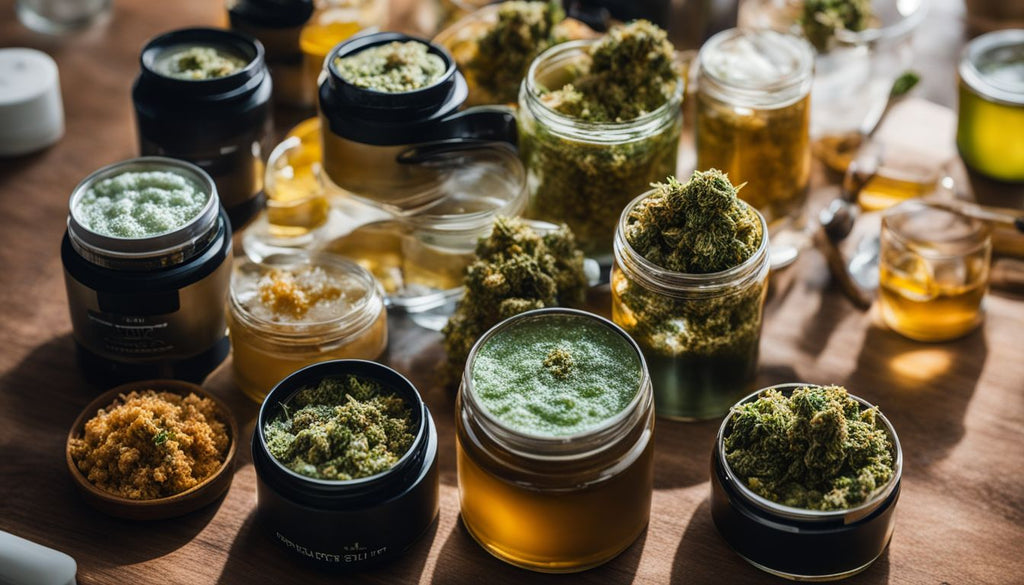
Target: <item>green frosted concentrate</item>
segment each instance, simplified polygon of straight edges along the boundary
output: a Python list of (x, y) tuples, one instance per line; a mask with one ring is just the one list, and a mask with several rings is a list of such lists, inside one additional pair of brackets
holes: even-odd
[(131, 239), (149, 237), (172, 231), (183, 226), (199, 214), (209, 198), (209, 194), (193, 181), (177, 173), (166, 171), (145, 171), (141, 172), (126, 172), (97, 182), (80, 198), (74, 211), (76, 220), (91, 231), (108, 236)]
[(639, 389), (642, 376), (641, 362), (632, 344), (620, 334), (601, 322), (585, 317), (560, 315), (522, 320), (495, 334), (477, 351), (471, 370), (473, 390), (482, 407), (507, 427), (530, 435), (553, 436), (570, 435), (596, 428), (625, 409)]

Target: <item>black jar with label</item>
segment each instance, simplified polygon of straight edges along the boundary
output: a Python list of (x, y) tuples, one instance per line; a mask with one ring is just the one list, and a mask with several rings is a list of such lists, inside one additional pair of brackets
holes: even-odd
[[(432, 417), (415, 387), (397, 371), (378, 363), (362, 360), (336, 360), (318, 363), (298, 370), (281, 381), (265, 398), (260, 409), (252, 441), (252, 456), (257, 478), (257, 520), (270, 537), (286, 548), (293, 557), (321, 569), (336, 571), (358, 570), (392, 560), (426, 533), (438, 516), (439, 480), (437, 462), (438, 440)], [(317, 479), (294, 472), (273, 457), (267, 448), (266, 425), (284, 413), (282, 409), (296, 392), (305, 387), (315, 386), (325, 378), (350, 376), (378, 382), (386, 391), (402, 398), (410, 408), (414, 440), (406, 452), (391, 468), (371, 476), (349, 480)]]
[[(232, 239), (229, 221), (218, 200), (217, 189), (208, 175), (192, 163), (158, 157), (143, 157), (109, 165), (91, 174), (77, 186), (71, 197), (69, 216), (61, 250), (70, 314), (79, 363), (90, 380), (107, 383), (144, 379), (170, 378), (199, 382), (227, 356), (230, 345), (226, 336), (225, 307), (230, 283)], [(189, 221), (170, 231), (138, 238), (114, 237), (89, 229), (78, 204), (94, 185), (120, 175), (155, 171), (182, 176), (207, 193), (206, 203)]]
[[(177, 158), (197, 164), (213, 178), (233, 228), (238, 229), (261, 209), (263, 201), (264, 152), (269, 152), (271, 133), (271, 107), (272, 82), (264, 60), (264, 48), (260, 42), (246, 35), (226, 30), (206, 28), (192, 28), (173, 31), (156, 37), (143, 48), (140, 58), (141, 71), (134, 84), (132, 94), (141, 154)], [(192, 48), (209, 48), (237, 62), (238, 68), (225, 75), (206, 78), (188, 78), (171, 74), (165, 64), (177, 54)]]
[[(468, 87), (450, 54), (439, 45), (400, 33), (387, 32), (358, 36), (340, 44), (328, 55), (319, 91), (324, 170), (328, 178), (338, 186), (370, 202), (404, 210), (419, 208), (436, 199), (438, 187), (449, 174), (449, 170), (465, 163), (463, 154), (486, 142), (516, 143), (515, 115), (510, 108), (503, 106), (481, 106), (460, 110), (468, 95)], [(408, 91), (386, 92), (357, 86), (345, 80), (339, 72), (337, 62), (367, 49), (390, 43), (416, 41), (428, 45), (428, 52), (444, 61), (445, 71), (428, 86)]]
[(261, 42), (265, 49), (265, 60), (273, 80), (273, 92), (275, 104), (296, 107), (310, 108), (315, 104), (313, 88), (304, 82), (303, 54), (300, 47), (300, 32), (313, 13), (314, 7), (312, 0), (228, 0), (226, 8), (231, 29), (252, 36)]

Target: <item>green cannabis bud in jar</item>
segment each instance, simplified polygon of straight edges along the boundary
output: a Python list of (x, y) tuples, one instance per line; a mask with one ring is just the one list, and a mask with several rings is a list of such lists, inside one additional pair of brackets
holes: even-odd
[(394, 41), (386, 44), (370, 47), (351, 56), (336, 58), (335, 65), (339, 75), (346, 81), (355, 86), (388, 93), (408, 92), (424, 88), (434, 84), (442, 77), (446, 69), (444, 60), (439, 56), (430, 52), (428, 45), (417, 41), (404, 42)]
[(766, 226), (758, 211), (737, 197), (737, 190), (724, 173), (714, 169), (705, 172), (697, 171), (685, 184), (671, 177), (629, 205), (622, 216), (616, 236), (616, 260), (611, 279), (613, 320), (629, 333), (641, 347), (650, 367), (658, 414), (680, 418), (707, 418), (723, 414), (740, 397), (747, 392), (755, 374), (768, 268)]
[(442, 331), (452, 380), (458, 380), (471, 348), (482, 334), (502, 320), (529, 310), (555, 306), (580, 307), (585, 300), (587, 281), (583, 268), (583, 255), (577, 246), (571, 231), (565, 226), (541, 236), (519, 219), (499, 217), (495, 221), (491, 235), (478, 241), (476, 258), (468, 268), (464, 279), (465, 291), (455, 311)]
[(810, 386), (795, 389), (788, 398), (776, 389), (768, 389), (756, 400), (734, 408), (730, 428), (724, 442), (726, 460), (731, 469), (755, 494), (787, 506), (816, 510), (840, 510), (854, 507), (866, 501), (889, 482), (894, 472), (894, 447), (886, 431), (876, 424), (877, 408), (864, 408), (840, 386)]
[(804, 34), (814, 47), (821, 53), (829, 50), (832, 40), (838, 31), (843, 30), (858, 32), (867, 28), (873, 16), (871, 0), (804, 0), (803, 7), (799, 20)]

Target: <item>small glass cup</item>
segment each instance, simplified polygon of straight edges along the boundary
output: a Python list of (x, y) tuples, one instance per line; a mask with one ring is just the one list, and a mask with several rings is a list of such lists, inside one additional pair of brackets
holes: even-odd
[(16, 6), (17, 15), (25, 26), (37, 32), (56, 35), (68, 33), (89, 27), (107, 19), (111, 13), (111, 0), (18, 0)]
[(945, 341), (966, 335), (983, 321), (982, 302), (988, 286), (991, 250), (990, 228), (983, 222), (932, 205), (926, 200), (911, 200), (889, 209), (882, 218), (880, 241), (879, 304), (884, 322), (895, 331), (909, 338), (921, 341)]

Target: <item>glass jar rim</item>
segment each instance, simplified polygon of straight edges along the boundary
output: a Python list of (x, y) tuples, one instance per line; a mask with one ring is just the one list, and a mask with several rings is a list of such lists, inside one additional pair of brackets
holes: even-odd
[(579, 56), (586, 56), (585, 49), (597, 43), (601, 39), (581, 39), (558, 44), (549, 48), (533, 59), (520, 86), (520, 105), (524, 104), (540, 120), (558, 134), (563, 134), (573, 138), (585, 137), (595, 143), (613, 143), (621, 141), (624, 134), (628, 134), (651, 127), (660, 127), (670, 123), (682, 115), (681, 105), (684, 87), (683, 79), (677, 75), (674, 92), (662, 105), (633, 119), (620, 122), (598, 122), (584, 121), (561, 113), (548, 107), (540, 99), (543, 91), (536, 79), (539, 73), (539, 69), (556, 59), (563, 59)]
[(762, 237), (757, 249), (743, 262), (731, 268), (719, 272), (703, 273), (686, 273), (673, 271), (660, 266), (642, 256), (626, 239), (625, 235), (630, 212), (643, 200), (657, 192), (658, 188), (653, 188), (634, 198), (624, 209), (617, 225), (613, 243), (613, 250), (615, 258), (620, 267), (628, 270), (631, 279), (636, 281), (645, 288), (654, 292), (671, 296), (688, 296), (679, 289), (686, 288), (708, 294), (716, 294), (728, 289), (737, 288), (761, 278), (762, 274), (770, 269), (768, 225), (763, 215), (747, 202), (740, 200), (749, 210), (753, 211), (760, 222)]
[(1010, 29), (987, 33), (972, 40), (962, 49), (958, 70), (961, 81), (984, 99), (1005, 105), (1016, 106), (1024, 106), (1024, 92), (987, 76), (980, 68), (983, 59), (997, 57), (994, 53), (1015, 49), (1024, 59), (1024, 30)]
[[(729, 92), (768, 94), (774, 95), (789, 92), (797, 93), (796, 99), (788, 100), (788, 104), (806, 94), (810, 89), (814, 63), (814, 52), (810, 44), (801, 37), (768, 29), (752, 29), (733, 28), (719, 32), (706, 41), (699, 51), (697, 58), (699, 70), (705, 82), (709, 81)], [(794, 62), (792, 70), (772, 81), (744, 81), (725, 78), (708, 65), (708, 59), (722, 44), (740, 37), (765, 41), (779, 47), (784, 46)]]
[[(886, 210), (882, 216), (882, 226), (885, 233), (904, 246), (923, 257), (932, 260), (954, 259), (963, 257), (974, 253), (991, 245), (991, 229), (984, 221), (974, 218), (963, 216), (943, 207), (934, 207), (930, 205), (927, 199), (912, 199), (902, 202)], [(942, 242), (952, 244), (962, 242), (970, 245), (961, 250), (946, 253), (921, 247), (926, 241), (908, 237), (898, 229), (889, 224), (895, 216), (911, 214), (925, 210), (957, 218), (970, 224), (972, 229), (971, 233), (959, 238)]]
[[(184, 263), (199, 253), (216, 237), (220, 205), (216, 186), (209, 174), (193, 163), (165, 157), (144, 156), (109, 164), (91, 173), (76, 186), (69, 199), (69, 209), (66, 223), (69, 239), (75, 251), (92, 263), (108, 268), (146, 270)], [(139, 238), (117, 237), (96, 232), (80, 221), (77, 214), (81, 199), (96, 183), (129, 172), (159, 172), (176, 174), (192, 182), (207, 194), (207, 199), (198, 213), (180, 226), (171, 230)]]
[[(650, 377), (644, 355), (636, 341), (615, 323), (601, 316), (582, 310), (560, 307), (549, 307), (520, 313), (500, 322), (481, 335), (472, 348), (467, 358), (459, 394), (465, 409), (467, 406), (488, 436), (516, 455), (531, 459), (546, 460), (575, 460), (588, 458), (613, 446), (616, 439), (631, 429), (637, 418), (653, 400)], [(626, 340), (635, 353), (639, 362), (641, 375), (635, 392), (626, 406), (612, 416), (589, 428), (568, 435), (553, 435), (527, 432), (507, 425), (479, 402), (474, 390), (472, 380), (474, 362), (481, 348), (492, 338), (506, 329), (527, 320), (541, 320), (558, 316), (591, 320), (616, 333)]]
[[(290, 253), (274, 254), (256, 262), (246, 258), (238, 258), (233, 269), (229, 297), (229, 306), (232, 316), (269, 339), (277, 341), (294, 342), (330, 334), (325, 341), (334, 341), (355, 336), (361, 333), (377, 319), (381, 311), (385, 310), (383, 290), (379, 282), (369, 271), (353, 261), (335, 254), (302, 250)], [(275, 267), (273, 261), (282, 262), (281, 266), (329, 266), (341, 275), (356, 277), (365, 287), (365, 293), (342, 314), (324, 321), (293, 323), (281, 323), (259, 317), (246, 307), (236, 294), (235, 279), (241, 270), (248, 267), (257, 267), (261, 270), (269, 270)], [(378, 306), (380, 310), (369, 310)]]
[(730, 467), (726, 459), (724, 443), (728, 427), (733, 418), (736, 407), (758, 399), (767, 390), (779, 390), (785, 393), (804, 387), (821, 388), (820, 384), (802, 383), (783, 383), (762, 388), (750, 394), (737, 402), (723, 420), (716, 437), (715, 457), (729, 481), (747, 501), (768, 512), (783, 517), (795, 520), (812, 521), (828, 521), (841, 520), (845, 523), (851, 523), (869, 515), (873, 511), (893, 493), (902, 478), (903, 456), (901, 444), (892, 424), (876, 406), (864, 399), (848, 393), (849, 397), (864, 407), (875, 410), (876, 427), (885, 430), (891, 441), (893, 448), (893, 474), (885, 485), (875, 490), (872, 496), (862, 503), (854, 507), (840, 510), (814, 510), (785, 505), (768, 499), (753, 492)]

